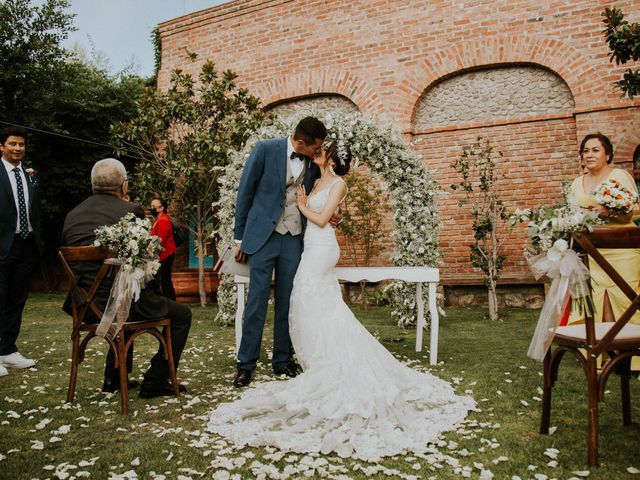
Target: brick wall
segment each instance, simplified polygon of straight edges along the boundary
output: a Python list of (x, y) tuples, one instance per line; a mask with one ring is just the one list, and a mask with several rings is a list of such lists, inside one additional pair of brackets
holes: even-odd
[[(630, 170), (632, 154), (640, 141), (640, 101), (621, 99), (611, 84), (625, 70), (609, 62), (603, 37), (601, 12), (612, 3), (599, 0), (557, 0), (551, 3), (534, 0), (464, 1), (266, 0), (238, 0), (160, 24), (164, 59), (159, 78), (160, 89), (167, 87), (170, 70), (177, 67), (196, 73), (204, 60), (212, 58), (221, 70), (229, 68), (239, 73), (239, 82), (261, 98), (265, 107), (296, 99), (321, 95), (340, 95), (350, 100), (362, 113), (376, 117), (381, 122), (392, 122), (412, 143), (445, 189), (453, 179), (449, 162), (458, 155), (461, 147), (479, 135), (490, 138), (505, 155), (500, 170), (506, 175), (502, 189), (508, 205), (524, 207), (558, 200), (562, 180), (577, 175), (577, 145), (581, 136), (597, 129), (610, 136), (616, 147), (616, 160)], [(444, 80), (468, 71), (527, 64), (554, 72), (568, 86), (575, 105), (569, 112), (481, 122), (459, 123), (430, 130), (416, 127), (416, 115), (423, 96)], [(443, 276), (453, 282), (478, 282), (480, 275), (469, 267), (467, 247), (471, 239), (467, 212), (456, 205), (457, 197), (443, 195), (439, 201), (444, 225), (440, 236), (443, 253)], [(527, 276), (521, 256), (522, 235), (521, 231), (504, 242), (509, 256), (504, 276), (520, 282)], [(631, 21), (640, 21), (640, 11), (637, 0), (616, 1)], [(196, 63), (189, 62), (186, 49), (199, 55)]]

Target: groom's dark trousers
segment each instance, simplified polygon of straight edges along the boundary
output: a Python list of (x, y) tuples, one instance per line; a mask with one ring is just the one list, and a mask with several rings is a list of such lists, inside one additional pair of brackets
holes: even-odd
[(249, 256), (250, 270), (250, 281), (247, 305), (244, 314), (242, 337), (238, 353), (238, 368), (253, 371), (258, 360), (271, 286), (272, 272), (275, 272), (274, 295), (275, 299), (274, 320), (274, 345), (272, 365), (275, 370), (291, 361), (292, 351), (288, 329), (289, 302), (294, 278), (300, 259), (302, 248), (302, 235), (293, 236), (289, 233), (282, 235), (274, 231), (264, 245), (256, 252)]

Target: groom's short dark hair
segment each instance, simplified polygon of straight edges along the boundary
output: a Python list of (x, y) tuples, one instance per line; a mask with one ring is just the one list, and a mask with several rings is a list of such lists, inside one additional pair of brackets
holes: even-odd
[(327, 134), (326, 128), (322, 122), (316, 118), (310, 116), (302, 119), (296, 127), (294, 134), (294, 139), (298, 139), (304, 141), (305, 144), (310, 145), (314, 144), (317, 138), (318, 139), (324, 140)]

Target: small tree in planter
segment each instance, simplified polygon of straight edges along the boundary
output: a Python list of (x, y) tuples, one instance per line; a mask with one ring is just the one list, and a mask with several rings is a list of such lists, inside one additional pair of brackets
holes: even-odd
[(470, 257), (472, 266), (481, 269), (486, 276), (486, 281), (488, 288), (488, 295), (489, 315), (492, 320), (498, 320), (499, 316), (496, 289), (499, 275), (504, 263), (505, 256), (500, 253), (500, 242), (498, 236), (498, 228), (508, 217), (505, 207), (499, 197), (497, 191), (498, 176), (496, 172), (494, 157), (500, 158), (504, 155), (500, 151), (495, 152), (489, 141), (479, 136), (473, 145), (464, 147), (461, 156), (451, 164), (454, 169), (461, 177), (461, 181), (450, 186), (454, 190), (461, 188), (465, 196), (458, 204), (468, 206), (473, 219), (474, 242), (470, 247), (471, 252)]
[[(374, 183), (372, 178), (363, 172), (356, 170), (345, 177), (350, 192), (346, 197), (343, 221), (340, 226), (345, 238), (347, 248), (355, 266), (369, 266), (371, 259), (382, 250), (381, 240), (388, 234), (381, 228), (385, 213), (389, 211), (388, 196), (384, 190)], [(365, 290), (366, 282), (361, 280), (360, 285), (365, 305), (368, 304)]]

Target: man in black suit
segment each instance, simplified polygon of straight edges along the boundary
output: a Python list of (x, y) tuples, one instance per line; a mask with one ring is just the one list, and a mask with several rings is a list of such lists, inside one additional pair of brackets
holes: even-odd
[[(63, 229), (63, 245), (72, 246), (82, 246), (93, 245), (95, 238), (95, 229), (104, 225), (113, 225), (128, 213), (133, 213), (140, 218), (144, 218), (144, 212), (139, 205), (122, 200), (127, 193), (127, 175), (124, 165), (116, 159), (109, 158), (98, 161), (94, 166), (91, 172), (93, 195), (73, 209), (66, 217)], [(174, 361), (176, 370), (186, 342), (191, 323), (191, 312), (188, 307), (160, 295), (157, 283), (152, 282), (141, 291), (140, 299), (134, 303), (131, 310), (131, 318), (142, 320), (168, 316), (171, 321), (171, 337)], [(155, 355), (140, 387), (140, 397), (147, 398), (173, 394), (168, 377), (168, 365), (160, 349)], [(77, 277), (80, 286), (89, 289), (101, 266), (100, 262), (83, 262), (82, 264), (70, 265)], [(113, 392), (119, 388), (119, 377), (110, 351), (106, 361), (103, 391)], [(111, 274), (104, 279), (94, 298), (96, 305), (104, 311), (115, 276)], [(99, 322), (100, 318), (94, 318), (89, 321)], [(65, 310), (70, 311), (68, 300)], [(187, 390), (181, 385), (181, 391)]]
[(24, 357), (18, 350), (16, 344), (22, 321), (22, 315), (30, 287), (31, 277), (38, 263), (43, 246), (40, 219), (40, 204), (38, 184), (34, 170), (25, 168), (22, 161), (25, 157), (27, 131), (21, 128), (9, 127), (0, 131), (0, 149), (2, 153), (2, 168), (0, 168), (0, 377), (8, 374), (7, 368), (27, 368), (35, 365), (35, 361)]

